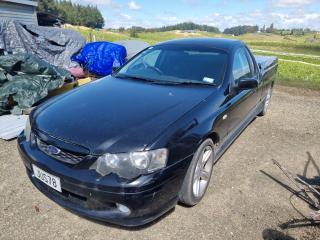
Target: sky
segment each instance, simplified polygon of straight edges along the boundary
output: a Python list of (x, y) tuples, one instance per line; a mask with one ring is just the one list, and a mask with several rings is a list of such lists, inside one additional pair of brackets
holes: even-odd
[(264, 25), (269, 26), (272, 22), (276, 28), (309, 28), (320, 31), (320, 0), (218, 0), (73, 0), (73, 2), (77, 2), (81, 4), (86, 4), (97, 5), (105, 20), (105, 28), (116, 28), (123, 27), (128, 28), (132, 26), (153, 27), (157, 27), (190, 21), (200, 24), (205, 24), (217, 27), (221, 30), (230, 27), (238, 25), (257, 25), (261, 27)]

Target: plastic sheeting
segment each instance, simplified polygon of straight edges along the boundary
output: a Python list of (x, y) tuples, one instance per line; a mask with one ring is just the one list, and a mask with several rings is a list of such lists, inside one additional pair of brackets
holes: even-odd
[(114, 43), (121, 45), (125, 47), (127, 52), (127, 60), (131, 59), (134, 56), (141, 51), (150, 46), (149, 44), (143, 41), (139, 40), (123, 40), (114, 42)]
[(61, 87), (66, 82), (74, 80), (69, 71), (49, 64), (46, 62), (33, 55), (27, 54), (14, 54), (12, 55), (0, 56), (0, 115), (11, 110), (11, 112), (18, 115), (22, 114), (22, 110), (29, 108), (48, 95), (48, 91)]
[(97, 75), (101, 76), (105, 76), (111, 74), (113, 67), (120, 67), (125, 63), (126, 59), (126, 51), (125, 47), (113, 43), (107, 42), (94, 42), (86, 44), (80, 53), (72, 57), (72, 60), (82, 64), (83, 67), (91, 73)]
[(0, 116), (0, 138), (6, 140), (10, 140), (17, 137), (20, 133), (24, 130), (28, 116), (26, 115), (14, 116), (16, 115), (3, 115), (5, 116)]
[(23, 25), (17, 21), (10, 20), (6, 18), (0, 18), (0, 48), (10, 53), (28, 53), (33, 54), (53, 65), (68, 68), (75, 65), (70, 61), (71, 56), (79, 52), (85, 44), (85, 39), (76, 31), (50, 27), (43, 27), (35, 25)]

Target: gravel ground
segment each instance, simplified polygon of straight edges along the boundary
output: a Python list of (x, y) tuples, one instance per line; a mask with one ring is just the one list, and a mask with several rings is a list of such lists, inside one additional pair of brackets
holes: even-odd
[(319, 175), (316, 165), (320, 166), (320, 92), (298, 90), (293, 88), (277, 87), (274, 94), (270, 110), (267, 116), (257, 119), (250, 125), (227, 151), (216, 165), (213, 177), (205, 197), (200, 204), (192, 208), (187, 208), (179, 205), (171, 212), (151, 225), (140, 229), (126, 229), (95, 222), (81, 218), (65, 210), (52, 202), (35, 189), (28, 179), (16, 148), (16, 141), (6, 142), (0, 140), (0, 239), (153, 239), (241, 239), (245, 240), (270, 239), (320, 239), (320, 227), (294, 227), (289, 224), (286, 228), (282, 225), (294, 220), (298, 224), (305, 223), (303, 217), (292, 207), (294, 206), (304, 215), (308, 216), (311, 210), (307, 205), (293, 197), (290, 204), (291, 193), (262, 172), (264, 172), (285, 183), (289, 183), (278, 168), (271, 163), (273, 158), (295, 173), (302, 175), (306, 167), (306, 176), (310, 178)]

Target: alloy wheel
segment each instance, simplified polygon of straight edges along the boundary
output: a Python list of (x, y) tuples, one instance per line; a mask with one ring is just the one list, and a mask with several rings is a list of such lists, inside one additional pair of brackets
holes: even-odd
[(205, 192), (206, 189), (209, 182), (213, 166), (213, 150), (211, 146), (206, 146), (203, 150), (199, 158), (195, 169), (193, 181), (193, 195), (197, 198), (201, 198)]

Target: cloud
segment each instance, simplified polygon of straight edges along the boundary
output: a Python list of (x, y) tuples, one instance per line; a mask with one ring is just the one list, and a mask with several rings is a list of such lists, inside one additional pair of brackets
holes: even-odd
[(133, 18), (133, 17), (127, 14), (121, 13), (120, 16), (122, 19), (128, 21), (128, 20), (132, 20)]
[(168, 22), (173, 22), (178, 20), (179, 19), (175, 16), (157, 16), (157, 19), (161, 21)]
[[(236, 11), (215, 11), (210, 14), (201, 14), (200, 7), (196, 10), (192, 7), (189, 13), (184, 12), (180, 12), (180, 10), (167, 8), (154, 11), (147, 10), (147, 5), (143, 10), (133, 12), (128, 10), (139, 10), (144, 7), (140, 4), (139, 0), (127, 0), (121, 5), (119, 0), (74, 0), (79, 3), (84, 4), (97, 4), (102, 11), (103, 15), (107, 17), (106, 22), (106, 26), (111, 28), (124, 27), (128, 28), (132, 26), (153, 27), (159, 27), (167, 25), (171, 25), (183, 22), (190, 21), (200, 24), (204, 24), (217, 27), (222, 31), (227, 28), (239, 25), (257, 25), (261, 27), (266, 24), (267, 28), (272, 22), (278, 28), (310, 28), (316, 30), (320, 30), (320, 12), (315, 8), (313, 9), (308, 5), (315, 6), (320, 0), (269, 0), (269, 5), (264, 7), (259, 6), (255, 11), (245, 9), (245, 7)], [(191, 6), (203, 1), (204, 0), (178, 0), (182, 3)], [(251, 0), (237, 0), (243, 3), (253, 1)], [(230, 0), (225, 0), (225, 2), (234, 2)], [(205, 6), (200, 3), (201, 9)], [(232, 7), (228, 5), (227, 8)]]
[(113, 28), (118, 28), (120, 27), (129, 28), (133, 26), (142, 26), (148, 28), (154, 27), (154, 25), (149, 21), (148, 21), (144, 18), (133, 18), (132, 16), (125, 14), (120, 14), (122, 15), (118, 15), (118, 17), (109, 18), (107, 24), (108, 27)]
[(128, 3), (128, 8), (132, 10), (140, 10), (141, 8), (140, 4), (139, 6), (135, 1), (131, 1), (129, 2)]
[(272, 2), (273, 6), (283, 8), (298, 8), (306, 6), (316, 2), (316, 0), (272, 0)]
[(249, 13), (228, 14), (224, 14), (217, 12), (215, 12), (207, 16), (190, 18), (182, 18), (175, 14), (167, 14), (157, 15), (150, 18), (136, 16), (133, 18), (130, 14), (120, 13), (113, 17), (108, 17), (106, 23), (107, 27), (117, 28), (122, 27), (128, 28), (132, 26), (153, 27), (159, 27), (167, 25), (171, 25), (183, 22), (190, 21), (200, 24), (204, 24), (217, 27), (222, 31), (226, 28), (233, 27), (239, 25), (257, 25), (261, 27), (265, 24), (268, 28), (273, 22), (275, 27), (279, 29), (296, 28), (308, 28), (316, 30), (320, 30), (320, 12), (315, 12), (300, 10), (294, 10), (287, 12), (278, 11), (268, 12), (260, 10), (256, 10)]
[(320, 12), (306, 12), (303, 10), (297, 10), (285, 13), (280, 11), (270, 12), (264, 12), (260, 10), (257, 10), (249, 13), (241, 13), (232, 15), (216, 13), (211, 13), (213, 14), (207, 16), (202, 19), (194, 19), (194, 22), (201, 24), (205, 24), (218, 27), (221, 30), (231, 27), (239, 25), (258, 25), (261, 27), (264, 25), (268, 26), (273, 22), (276, 28), (309, 28), (319, 30), (320, 28)]

